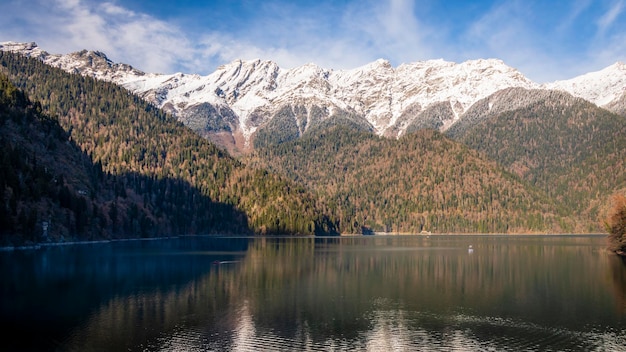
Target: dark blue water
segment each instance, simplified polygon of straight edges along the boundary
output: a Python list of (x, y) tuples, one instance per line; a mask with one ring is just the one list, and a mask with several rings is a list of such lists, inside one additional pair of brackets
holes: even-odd
[(626, 263), (604, 251), (604, 236), (374, 236), (332, 238), (235, 238), (189, 237), (165, 240), (131, 241), (51, 247), (0, 253), (0, 317), (2, 336), (0, 350), (37, 351), (160, 351), (349, 350), (387, 351), (424, 350), (455, 351), (493, 350), (498, 351), (626, 351)]

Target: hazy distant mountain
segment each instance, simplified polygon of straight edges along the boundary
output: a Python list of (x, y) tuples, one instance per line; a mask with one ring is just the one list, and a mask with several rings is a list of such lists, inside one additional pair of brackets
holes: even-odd
[[(290, 138), (299, 137), (316, 126), (343, 116), (361, 127), (387, 137), (398, 137), (409, 131), (424, 128), (433, 128), (444, 131), (460, 121), (473, 104), (503, 89), (514, 88), (562, 90), (618, 113), (624, 112), (623, 94), (626, 83), (626, 64), (617, 63), (602, 70), (568, 80), (540, 85), (531, 81), (515, 69), (496, 59), (472, 60), (461, 63), (432, 60), (401, 65), (395, 68), (382, 59), (351, 70), (330, 70), (311, 64), (291, 69), (282, 69), (275, 62), (258, 60), (245, 61), (237, 60), (222, 66), (210, 75), (145, 73), (125, 64), (113, 63), (102, 52), (82, 51), (63, 55), (47, 53), (34, 43), (0, 43), (0, 50), (7, 50), (38, 58), (49, 64), (68, 71), (114, 82), (121, 85), (174, 115), (199, 134), (227, 147), (232, 151), (249, 149), (258, 131), (265, 130), (265, 135), (286, 134), (281, 129), (288, 128)], [(281, 123), (269, 123), (277, 117)]]

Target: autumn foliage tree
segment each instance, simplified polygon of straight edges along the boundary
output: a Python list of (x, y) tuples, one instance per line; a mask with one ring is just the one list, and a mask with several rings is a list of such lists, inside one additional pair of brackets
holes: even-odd
[(605, 223), (606, 228), (609, 233), (608, 239), (609, 245), (609, 250), (621, 255), (626, 255), (626, 197), (622, 195), (615, 195), (613, 198), (613, 204)]

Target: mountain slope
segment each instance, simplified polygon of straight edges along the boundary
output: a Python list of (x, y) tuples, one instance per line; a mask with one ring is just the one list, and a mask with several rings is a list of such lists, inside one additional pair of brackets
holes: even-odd
[[(311, 234), (332, 231), (332, 224), (316, 209), (311, 195), (290, 181), (263, 170), (247, 167), (149, 104), (116, 85), (77, 75), (70, 75), (59, 69), (52, 68), (38, 60), (7, 52), (0, 52), (0, 70), (30, 95), (41, 101), (43, 110), (59, 116), (59, 123), (70, 133), (71, 137), (96, 163), (100, 163), (104, 171), (114, 175), (133, 174), (145, 176), (155, 180), (172, 179), (188, 183), (202, 195), (213, 202), (226, 205), (245, 213), (245, 221), (254, 232), (271, 234), (276, 233)], [(212, 232), (211, 228), (194, 225), (195, 232)], [(148, 192), (144, 197), (156, 196)]]
[[(490, 115), (454, 135), (455, 139), (484, 154), (539, 188), (545, 190), (550, 198), (556, 200), (567, 211), (580, 218), (579, 231), (601, 230), (596, 226), (586, 228), (584, 224), (593, 224), (597, 222), (600, 203), (605, 201), (610, 194), (626, 186), (626, 117), (614, 114), (580, 98), (576, 98), (566, 93), (516, 90), (517, 100), (528, 102), (514, 109)], [(493, 110), (497, 104), (507, 104), (509, 100), (499, 101), (493, 96)], [(476, 105), (483, 106), (491, 103), (489, 98)]]
[(552, 231), (560, 232), (567, 231), (568, 221), (555, 215), (557, 207), (538, 190), (524, 183), (492, 162), (486, 161), (476, 152), (431, 130), (424, 130), (404, 136), (397, 140), (378, 137), (371, 133), (355, 131), (347, 127), (335, 126), (320, 133), (307, 135), (299, 139), (268, 148), (258, 149), (254, 155), (257, 162), (304, 184), (321, 198), (339, 218), (339, 227), (342, 232), (351, 233), (382, 231), (418, 233), (423, 230), (438, 232), (487, 232), (498, 233)]
[(600, 107), (609, 107), (622, 97), (626, 90), (626, 64), (618, 62), (599, 71), (587, 73), (571, 79), (544, 84), (542, 88), (556, 90), (561, 90), (589, 101)]
[(626, 90), (620, 97), (606, 105), (603, 107), (610, 111), (623, 116), (626, 116)]
[(0, 73), (0, 198), (2, 206), (0, 213), (0, 246), (19, 245), (30, 242), (139, 237), (168, 236), (174, 233), (194, 233), (198, 231), (226, 233), (249, 233), (245, 215), (237, 211), (231, 206), (216, 203), (205, 197), (187, 183), (165, 178), (160, 180), (132, 173), (113, 175), (103, 172), (100, 164), (94, 164), (71, 139), (70, 135), (60, 126), (55, 118), (44, 114), (38, 102), (33, 103)]
[(458, 122), (445, 131), (446, 135), (453, 137), (464, 134), (468, 130), (485, 121), (507, 112), (523, 109), (543, 104), (550, 105), (550, 104), (568, 106), (579, 102), (580, 99), (576, 99), (570, 94), (563, 91), (539, 89), (509, 88), (497, 92), (473, 104), (462, 116)]

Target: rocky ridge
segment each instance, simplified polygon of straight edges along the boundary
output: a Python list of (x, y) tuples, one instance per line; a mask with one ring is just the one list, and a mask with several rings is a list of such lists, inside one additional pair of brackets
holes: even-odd
[(170, 74), (145, 73), (129, 65), (111, 62), (104, 53), (85, 50), (64, 55), (47, 53), (34, 43), (0, 42), (0, 50), (7, 50), (38, 58), (49, 64), (71, 72), (111, 81), (126, 88), (173, 115), (200, 134), (232, 149), (241, 150), (249, 148), (256, 133), (288, 108), (297, 111), (285, 117), (295, 124), (300, 135), (316, 125), (337, 115), (348, 115), (379, 135), (396, 138), (410, 131), (424, 127), (434, 128), (445, 131), (461, 121), (473, 105), (505, 89), (518, 88), (529, 90), (561, 90), (616, 112), (624, 110), (624, 88), (626, 84), (626, 64), (617, 63), (602, 70), (566, 80), (541, 85), (530, 80), (517, 70), (496, 59), (481, 59), (457, 63), (440, 60), (432, 60), (403, 64), (394, 68), (388, 61), (381, 59), (351, 70), (331, 70), (308, 64), (291, 69), (282, 69), (273, 61), (253, 60), (237, 60), (222, 66), (207, 76), (180, 73)]

